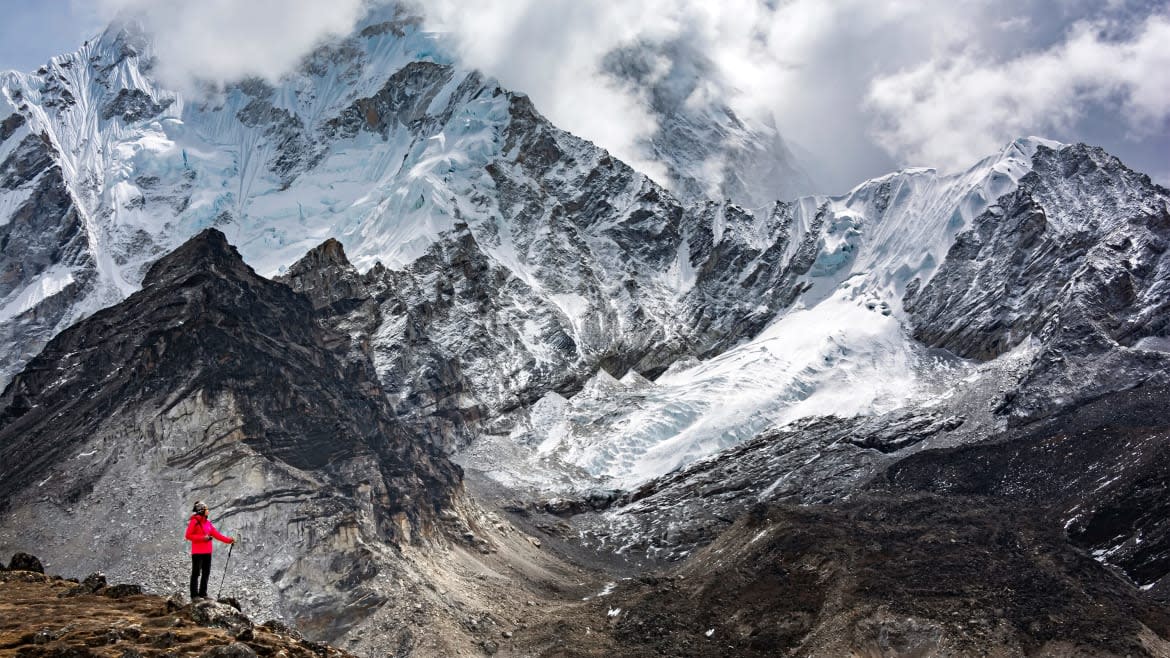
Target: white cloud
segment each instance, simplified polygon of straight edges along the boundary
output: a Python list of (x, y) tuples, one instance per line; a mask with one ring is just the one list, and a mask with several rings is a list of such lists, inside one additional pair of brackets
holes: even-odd
[[(431, 29), (450, 33), (464, 62), (533, 97), (537, 107), (557, 125), (593, 141), (661, 180), (661, 168), (646, 156), (643, 142), (658, 128), (644, 90), (605, 74), (602, 60), (615, 49), (636, 43), (687, 44), (672, 53), (700, 53), (710, 61), (709, 78), (695, 89), (690, 104), (726, 101), (740, 116), (774, 121), (784, 138), (808, 155), (815, 175), (831, 193), (903, 164), (963, 167), (1019, 135), (1036, 133), (1070, 142), (1086, 132), (1125, 159), (1127, 147), (1145, 139), (1145, 149), (1134, 149), (1137, 167), (1165, 171), (1165, 158), (1151, 158), (1147, 135), (1162, 125), (1160, 139), (1170, 148), (1166, 127), (1170, 72), (1166, 8), (1144, 0), (1059, 0), (966, 0), (934, 4), (902, 0), (721, 0), (402, 0), (413, 3)], [(136, 13), (155, 36), (158, 70), (167, 83), (189, 91), (195, 78), (223, 81), (256, 74), (273, 79), (292, 69), (320, 40), (349, 32), (364, 13), (365, 4), (387, 0), (217, 0), (98, 0), (110, 16), (116, 9)]]
[(827, 160), (829, 187), (844, 189), (866, 175), (881, 173), (895, 164), (869, 137), (861, 98), (877, 67), (896, 67), (920, 61), (923, 54), (969, 40), (985, 3), (945, 3), (926, 10), (911, 2), (874, 3), (867, 0), (790, 0), (778, 3), (759, 0), (644, 0), (634, 3), (605, 0), (431, 0), (415, 5), (427, 18), (428, 28), (453, 34), (464, 61), (501, 80), (505, 86), (528, 93), (553, 123), (598, 143), (652, 174), (658, 167), (646, 161), (642, 145), (658, 126), (646, 105), (645, 91), (618, 83), (603, 72), (601, 60), (615, 49), (638, 42), (661, 43), (683, 41), (712, 62), (711, 79), (699, 87), (691, 102), (723, 101), (740, 115), (760, 120), (774, 119), (784, 137)]
[(1170, 49), (1170, 17), (1156, 15), (1148, 17), (1128, 40), (1114, 41), (1104, 39), (1102, 24), (1077, 23), (1062, 42), (1043, 50), (1004, 60), (971, 51), (934, 59), (910, 69), (874, 79), (866, 100), (879, 119), (874, 135), (880, 144), (900, 159), (952, 168), (969, 165), (976, 157), (1021, 134), (1066, 134), (1094, 107), (1103, 107), (1125, 122), (1129, 130), (1138, 135), (1164, 131), (1170, 116)]
[(275, 79), (293, 69), (310, 50), (324, 39), (349, 33), (365, 11), (364, 0), (331, 0), (327, 5), (316, 0), (204, 0), (197, 2), (184, 0), (102, 0), (102, 6), (109, 16), (123, 12), (140, 20), (154, 38), (158, 75), (168, 84), (186, 90), (194, 89), (197, 81), (234, 81), (249, 75)]
[[(433, 28), (453, 33), (466, 61), (533, 97), (539, 108), (560, 126), (598, 142), (626, 160), (641, 162), (639, 142), (657, 127), (645, 107), (644, 91), (619, 85), (602, 73), (600, 60), (614, 48), (638, 41), (684, 40), (714, 63), (711, 80), (700, 90), (727, 101), (738, 114), (762, 118), (772, 116), (784, 137), (822, 160), (821, 180), (834, 192), (899, 165), (966, 166), (1019, 135), (1039, 132), (1058, 139), (1077, 140), (1089, 103), (1105, 104), (1105, 115), (1093, 128), (1113, 150), (1124, 151), (1137, 131), (1166, 115), (1164, 49), (1159, 51), (1157, 34), (1166, 19), (1146, 18), (1157, 7), (1141, 0), (1118, 0), (1105, 4), (1088, 0), (968, 0), (945, 3), (804, 0), (645, 0), (634, 3), (606, 0), (429, 0), (419, 5)], [(1077, 23), (1108, 25), (1115, 34), (1098, 38)], [(1119, 85), (1108, 80), (1110, 67), (1122, 81)], [(1121, 106), (1110, 94), (1123, 94)]]
[(658, 0), (633, 3), (615, 3), (592, 0), (484, 0), (470, 3), (457, 0), (430, 0), (416, 5), (426, 18), (428, 29), (452, 34), (462, 60), (500, 80), (505, 87), (530, 94), (540, 111), (560, 127), (598, 143), (623, 160), (663, 181), (661, 166), (645, 158), (639, 143), (657, 127), (641, 90), (631, 88), (602, 73), (602, 58), (614, 49), (640, 38), (664, 39), (681, 29), (671, 3)]

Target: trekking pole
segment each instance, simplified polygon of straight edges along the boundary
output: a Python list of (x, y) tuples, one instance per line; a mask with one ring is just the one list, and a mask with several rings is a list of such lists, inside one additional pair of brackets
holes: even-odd
[(217, 600), (222, 597), (222, 590), (230, 562), (232, 551), (234, 547), (234, 541), (229, 546), (229, 551), (227, 559), (225, 561), (225, 567), (223, 576), (221, 579), (221, 584), (217, 596)]

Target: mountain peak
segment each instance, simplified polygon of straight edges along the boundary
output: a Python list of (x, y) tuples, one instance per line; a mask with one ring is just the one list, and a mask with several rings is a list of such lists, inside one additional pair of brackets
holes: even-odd
[(256, 276), (255, 272), (244, 261), (238, 250), (228, 242), (226, 235), (217, 229), (208, 228), (195, 235), (173, 251), (156, 261), (148, 270), (143, 282), (144, 287), (175, 283), (179, 278), (211, 270), (224, 275), (231, 273), (236, 275)]
[(292, 274), (307, 268), (336, 267), (348, 268), (353, 267), (345, 252), (343, 245), (332, 236), (311, 250), (303, 257), (290, 267), (289, 272)]

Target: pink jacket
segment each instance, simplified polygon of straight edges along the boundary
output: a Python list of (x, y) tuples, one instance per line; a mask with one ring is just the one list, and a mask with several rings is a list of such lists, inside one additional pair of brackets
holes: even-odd
[(192, 543), (191, 554), (210, 554), (213, 550), (212, 537), (224, 543), (234, 543), (233, 539), (218, 532), (214, 526), (207, 518), (197, 514), (192, 514), (186, 533), (186, 539)]

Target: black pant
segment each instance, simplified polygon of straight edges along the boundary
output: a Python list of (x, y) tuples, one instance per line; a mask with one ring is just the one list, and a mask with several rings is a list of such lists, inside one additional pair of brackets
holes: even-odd
[(192, 599), (198, 596), (207, 597), (207, 586), (211, 568), (211, 553), (204, 554), (192, 554), (192, 566), (190, 582), (190, 591)]

